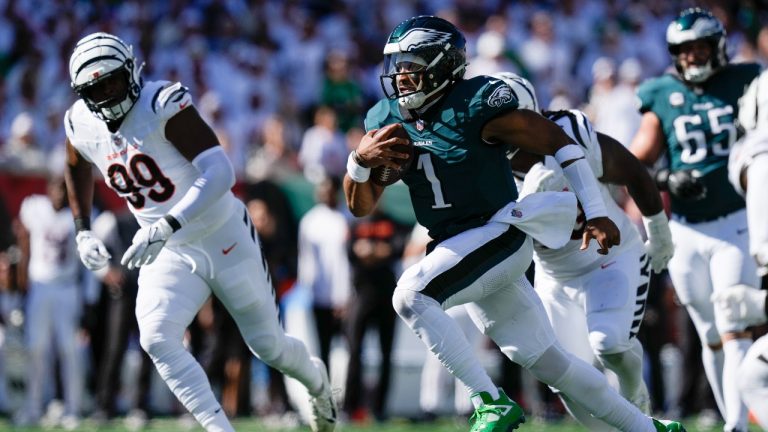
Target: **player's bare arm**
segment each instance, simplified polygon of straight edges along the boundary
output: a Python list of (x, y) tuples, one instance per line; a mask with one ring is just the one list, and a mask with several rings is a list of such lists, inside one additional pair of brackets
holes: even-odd
[(674, 252), (674, 245), (668, 221), (659, 192), (654, 180), (640, 161), (618, 141), (607, 135), (601, 133), (597, 133), (598, 140), (601, 148), (603, 167), (603, 175), (599, 181), (626, 186), (629, 194), (633, 199), (643, 215), (643, 221), (648, 238), (646, 249), (651, 261), (651, 265), (654, 271), (658, 273), (665, 269)]
[(94, 194), (94, 182), (91, 163), (81, 156), (71, 143), (68, 138), (65, 143), (66, 149), (66, 167), (64, 175), (68, 193), (69, 205), (76, 223), (78, 232), (82, 229), (90, 229), (90, 223), (92, 203)]
[(646, 166), (652, 166), (660, 157), (664, 149), (664, 137), (659, 117), (654, 112), (647, 112), (642, 115), (640, 126), (632, 141), (630, 148), (633, 155)]
[[(397, 127), (395, 123), (386, 126), (379, 130), (372, 130), (364, 135), (358, 147), (351, 155), (352, 160), (350, 164), (354, 163), (364, 171), (381, 166), (386, 166), (397, 169), (398, 163), (394, 159), (407, 159), (409, 155), (396, 150), (393, 146), (409, 144), (406, 139), (398, 137), (392, 137), (387, 134), (388, 130)], [(354, 216), (359, 217), (371, 214), (381, 196), (384, 187), (375, 184), (367, 179), (360, 181), (365, 177), (353, 179), (354, 173), (349, 173), (357, 167), (352, 167), (345, 176), (343, 184), (347, 205)]]
[(611, 247), (620, 244), (620, 230), (609, 218), (597, 186), (597, 182), (585, 159), (582, 151), (555, 123), (530, 110), (521, 109), (511, 111), (492, 119), (484, 126), (482, 139), (490, 144), (505, 144), (516, 147), (522, 151), (543, 155), (553, 155), (557, 159), (583, 206), (588, 219), (585, 226), (582, 249), (586, 249), (591, 239), (595, 239), (600, 246), (599, 253), (606, 255)]
[(213, 131), (201, 117), (193, 105), (180, 111), (166, 122), (165, 133), (167, 138), (186, 159), (192, 161), (203, 152), (211, 148), (219, 145), (218, 139)]
[(607, 135), (598, 132), (597, 135), (601, 150), (603, 163), (603, 174), (599, 181), (626, 186), (629, 194), (633, 199), (643, 215), (648, 216), (656, 214), (663, 210), (663, 205), (658, 188), (647, 170), (634, 155), (615, 139)]

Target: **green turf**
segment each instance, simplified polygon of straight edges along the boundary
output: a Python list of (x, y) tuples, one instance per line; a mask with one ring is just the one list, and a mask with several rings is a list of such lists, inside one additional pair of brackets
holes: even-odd
[[(466, 423), (452, 420), (442, 420), (432, 423), (414, 423), (404, 420), (394, 420), (385, 424), (355, 425), (341, 425), (336, 431), (343, 432), (359, 432), (366, 431), (389, 432), (447, 432), (468, 431), (469, 427)], [(545, 423), (540, 421), (530, 420), (517, 430), (523, 432), (582, 432), (586, 430), (569, 420), (557, 423)], [(250, 419), (246, 420), (236, 420), (232, 423), (237, 431), (257, 432), (261, 431), (268, 432), (309, 431), (307, 426), (295, 428), (268, 428), (255, 420)], [(188, 428), (175, 419), (154, 419), (144, 431), (180, 432), (203, 431), (198, 427)], [(86, 420), (77, 431), (124, 432), (130, 431), (122, 425), (121, 420), (115, 420), (111, 424), (98, 426)], [(722, 431), (722, 424), (709, 428), (700, 428), (695, 419), (688, 419), (685, 424), (690, 432), (717, 432)], [(14, 428), (6, 421), (0, 421), (0, 431), (27, 431), (32, 432), (58, 430), (62, 429), (22, 428)], [(752, 426), (749, 431), (759, 431), (758, 427)]]

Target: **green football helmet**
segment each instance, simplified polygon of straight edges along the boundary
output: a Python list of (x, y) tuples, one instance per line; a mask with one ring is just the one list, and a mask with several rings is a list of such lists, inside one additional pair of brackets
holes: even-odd
[(466, 66), (465, 38), (455, 26), (444, 19), (433, 16), (417, 16), (400, 23), (391, 33), (384, 48), (384, 67), (380, 80), (385, 95), (390, 99), (396, 99), (404, 109), (417, 109), (422, 107), (426, 102), (453, 83), (463, 77)]
[[(691, 8), (682, 11), (678, 17), (668, 25), (666, 37), (668, 49), (674, 60), (676, 68), (684, 80), (693, 83), (699, 83), (705, 81), (718, 69), (728, 63), (726, 51), (726, 32), (721, 22), (708, 11), (698, 8)], [(712, 54), (706, 65), (692, 65), (684, 68), (677, 59), (682, 44), (697, 40), (706, 40), (712, 46)]]

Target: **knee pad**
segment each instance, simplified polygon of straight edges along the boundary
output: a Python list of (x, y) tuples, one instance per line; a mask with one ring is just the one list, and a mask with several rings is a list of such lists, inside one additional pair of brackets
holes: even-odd
[(153, 357), (161, 358), (166, 355), (173, 352), (185, 349), (182, 342), (184, 335), (185, 329), (174, 323), (159, 321), (139, 323), (140, 335), (140, 344), (143, 350), (148, 354)]
[(622, 352), (629, 348), (627, 334), (621, 334), (622, 332), (618, 328), (607, 326), (598, 326), (598, 327), (591, 329), (589, 333), (589, 340), (594, 352), (598, 355), (612, 354)]
[(279, 334), (260, 334), (258, 335), (254, 335), (248, 338), (247, 343), (257, 357), (264, 362), (271, 365), (276, 360), (280, 357), (283, 352), (285, 344), (284, 336)]
[(434, 299), (417, 291), (415, 291), (408, 289), (396, 289), (393, 294), (392, 301), (392, 305), (394, 309), (401, 318), (407, 322), (413, 321), (417, 315), (424, 311), (428, 306), (433, 305), (441, 307), (439, 303)]

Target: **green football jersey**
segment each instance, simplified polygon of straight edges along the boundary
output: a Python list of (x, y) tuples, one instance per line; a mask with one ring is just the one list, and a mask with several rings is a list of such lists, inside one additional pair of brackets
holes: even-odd
[(687, 85), (676, 75), (668, 74), (644, 82), (637, 90), (641, 114), (651, 111), (658, 115), (666, 142), (666, 153), (670, 171), (697, 169), (702, 175), (701, 179), (707, 190), (705, 198), (697, 201), (683, 201), (671, 196), (672, 212), (694, 222), (712, 220), (743, 208), (745, 204), (742, 198), (729, 183), (727, 175), (727, 164), (730, 151), (740, 134), (735, 123), (738, 113), (738, 100), (750, 83), (760, 72), (759, 64), (729, 64), (709, 78), (700, 88)]
[(503, 145), (489, 145), (481, 139), (482, 128), (489, 120), (502, 113), (517, 108), (518, 102), (511, 88), (502, 81), (485, 75), (460, 81), (417, 121), (406, 121), (396, 100), (383, 99), (370, 109), (365, 120), (366, 130), (376, 129), (395, 122), (403, 123), (413, 142), (415, 153), (409, 169), (402, 178), (408, 187), (417, 220), (428, 229), (432, 239), (445, 239), (471, 228), (483, 225), (497, 210), (517, 198), (517, 191)]

